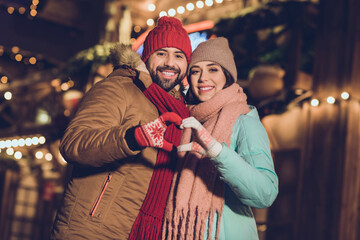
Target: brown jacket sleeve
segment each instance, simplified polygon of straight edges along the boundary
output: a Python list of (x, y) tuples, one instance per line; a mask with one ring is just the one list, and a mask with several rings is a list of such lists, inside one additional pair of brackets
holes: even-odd
[(154, 120), (158, 115), (155, 106), (151, 104), (137, 87), (133, 83), (131, 78), (115, 76), (108, 78), (96, 84), (84, 97), (74, 118), (70, 123), (61, 142), (60, 147), (61, 154), (67, 161), (89, 166), (101, 166), (108, 163), (130, 157), (139, 153), (141, 151), (133, 151), (129, 148), (125, 139), (125, 133), (130, 128)]

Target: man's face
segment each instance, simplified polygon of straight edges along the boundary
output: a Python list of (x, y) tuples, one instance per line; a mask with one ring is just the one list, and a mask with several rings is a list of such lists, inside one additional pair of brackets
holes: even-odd
[(186, 74), (187, 66), (187, 62), (185, 54), (180, 50), (176, 48), (160, 48), (151, 55), (148, 59), (146, 63), (147, 68), (149, 71), (152, 78), (153, 82), (157, 84), (165, 90), (165, 91), (169, 91), (173, 88), (183, 80)]

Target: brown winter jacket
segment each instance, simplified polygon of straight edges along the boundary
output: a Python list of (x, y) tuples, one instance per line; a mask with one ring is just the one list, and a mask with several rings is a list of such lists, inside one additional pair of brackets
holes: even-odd
[[(73, 176), (66, 190), (63, 204), (57, 213), (50, 239), (62, 239), (66, 240), (87, 239), (127, 239), (133, 223), (137, 216), (142, 203), (145, 197), (156, 160), (157, 152), (154, 148), (146, 148), (141, 151), (132, 151), (125, 140), (125, 134), (128, 129), (138, 125), (148, 123), (158, 117), (158, 112), (156, 108), (142, 93), (130, 77), (136, 75), (124, 69), (117, 69), (104, 80), (96, 84), (84, 97), (74, 118), (69, 125), (61, 142), (60, 150), (64, 158), (69, 162), (74, 163), (74, 169)], [(141, 72), (139, 78), (147, 87), (151, 82), (151, 78), (147, 73)]]

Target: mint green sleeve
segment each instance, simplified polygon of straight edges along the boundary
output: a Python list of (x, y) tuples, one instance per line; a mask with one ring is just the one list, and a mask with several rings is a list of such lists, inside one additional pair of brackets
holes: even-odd
[(247, 114), (239, 117), (234, 126), (230, 146), (222, 143), (223, 147), (221, 152), (217, 157), (212, 159), (220, 174), (220, 178), (227, 184), (241, 202), (246, 205), (257, 208), (265, 208), (270, 206), (275, 199), (278, 193), (278, 179), (275, 171), (270, 149), (268, 136), (258, 116), (256, 109), (254, 108)]

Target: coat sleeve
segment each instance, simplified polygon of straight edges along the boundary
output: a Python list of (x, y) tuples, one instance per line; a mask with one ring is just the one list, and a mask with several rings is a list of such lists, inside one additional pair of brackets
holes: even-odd
[(255, 117), (248, 115), (241, 115), (235, 124), (232, 139), (236, 138), (235, 144), (232, 143), (234, 150), (223, 143), (223, 148), (218, 157), (212, 159), (220, 174), (220, 178), (226, 183), (235, 194), (240, 201), (244, 204), (252, 207), (261, 208), (269, 207), (275, 199), (278, 193), (278, 179), (274, 169), (274, 165), (272, 160), (268, 137), (266, 132), (256, 113)]
[(80, 104), (77, 112), (67, 128), (60, 144), (60, 152), (67, 161), (87, 166), (93, 166), (98, 167), (136, 154), (140, 152), (130, 150), (125, 140), (125, 134), (126, 130), (140, 123), (139, 122), (129, 121), (124, 121), (125, 114), (129, 99), (126, 98), (131, 94), (139, 94), (134, 91), (140, 91), (132, 84), (126, 85), (126, 92), (123, 87), (119, 87), (119, 79), (105, 79), (97, 84), (85, 95)]

